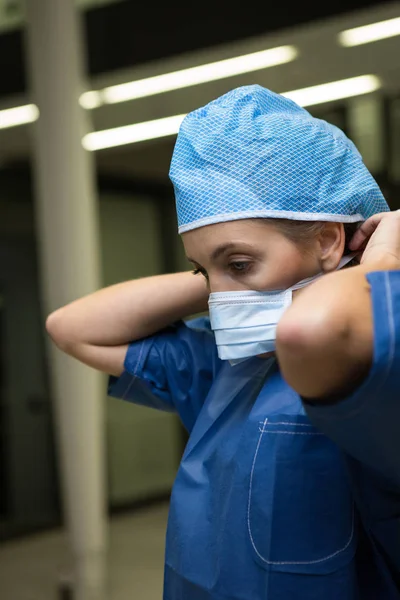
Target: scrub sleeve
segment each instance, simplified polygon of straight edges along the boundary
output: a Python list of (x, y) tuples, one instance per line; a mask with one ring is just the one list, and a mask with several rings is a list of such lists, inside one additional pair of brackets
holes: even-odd
[(152, 336), (130, 344), (124, 363), (124, 372), (119, 378), (111, 377), (109, 382), (108, 395), (164, 411), (177, 412), (186, 429), (190, 433), (213, 382), (222, 364), (218, 357), (214, 338), (208, 318), (201, 317), (187, 322), (179, 322)]
[(374, 346), (373, 365), (365, 381), (352, 395), (334, 404), (329, 405), (304, 403), (307, 414), (314, 425), (335, 442), (346, 454), (355, 497), (368, 532), (378, 550), (391, 567), (400, 585), (400, 271), (370, 273), (367, 277), (371, 291), (374, 325)]

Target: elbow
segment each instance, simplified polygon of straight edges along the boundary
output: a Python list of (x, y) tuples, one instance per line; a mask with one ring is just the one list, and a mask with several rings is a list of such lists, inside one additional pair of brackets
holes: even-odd
[(46, 320), (46, 330), (49, 336), (58, 348), (67, 353), (71, 353), (71, 350), (74, 345), (70, 335), (70, 328), (67, 321), (63, 307), (55, 311), (48, 316)]
[(278, 324), (277, 328), (276, 339), (277, 350), (282, 353), (289, 352), (289, 353), (293, 352), (296, 354), (310, 344), (312, 333), (305, 323), (298, 320), (299, 319), (288, 318), (285, 314)]
[(283, 356), (288, 355), (292, 355), (301, 360), (301, 357), (313, 350), (318, 351), (320, 346), (326, 343), (326, 332), (332, 332), (332, 325), (328, 321), (328, 316), (324, 311), (312, 312), (301, 312), (296, 310), (296, 307), (291, 307), (286, 312), (278, 323), (276, 337), (277, 351)]
[(330, 393), (335, 384), (333, 377), (332, 364), (338, 356), (342, 355), (346, 344), (347, 333), (340, 320), (324, 309), (301, 314), (293, 308), (292, 312), (289, 308), (277, 326), (276, 349), (277, 357), (282, 374), (289, 385), (301, 396), (307, 398), (318, 398)]
[(276, 336), (276, 352), (278, 360), (282, 373), (289, 384), (297, 390), (300, 371), (307, 363), (311, 355), (313, 346), (315, 347), (317, 339), (313, 327), (307, 326), (306, 322), (284, 316), (278, 324)]
[(60, 311), (56, 311), (47, 316), (45, 327), (46, 325), (46, 330), (51, 339), (55, 342), (59, 332), (59, 323), (58, 312)]

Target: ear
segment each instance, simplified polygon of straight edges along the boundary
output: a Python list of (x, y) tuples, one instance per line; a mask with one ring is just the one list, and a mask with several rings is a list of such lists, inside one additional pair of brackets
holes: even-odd
[(330, 272), (336, 270), (343, 255), (345, 244), (345, 235), (343, 223), (329, 222), (325, 222), (318, 237), (319, 257), (321, 267), (323, 272)]

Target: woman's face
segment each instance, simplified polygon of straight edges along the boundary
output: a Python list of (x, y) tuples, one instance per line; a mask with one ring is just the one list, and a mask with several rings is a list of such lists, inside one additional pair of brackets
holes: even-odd
[(270, 221), (259, 219), (248, 219), (215, 224), (203, 227), (184, 233), (182, 237), (187, 257), (197, 270), (207, 278), (211, 292), (250, 290), (262, 291), (287, 289), (302, 280), (317, 274), (322, 271), (318, 243), (311, 241), (307, 248), (288, 240)]

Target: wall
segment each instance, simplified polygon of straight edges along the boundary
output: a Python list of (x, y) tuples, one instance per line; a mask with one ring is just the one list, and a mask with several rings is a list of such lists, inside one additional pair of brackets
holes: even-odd
[[(121, 504), (146, 496), (155, 495), (168, 490), (172, 484), (179, 459), (180, 440), (177, 416), (148, 409), (118, 400), (110, 398), (107, 401), (107, 427), (109, 490), (112, 504)], [(162, 252), (157, 209), (156, 203), (149, 198), (141, 197), (135, 198), (124, 196), (102, 196), (100, 213), (103, 256), (104, 280), (105, 285), (162, 272)]]
[[(106, 402), (106, 424), (109, 497), (111, 505), (127, 504), (144, 497), (157, 495), (170, 490), (179, 460), (182, 443), (180, 426), (175, 415), (161, 413), (105, 397), (98, 400)], [(100, 214), (103, 260), (104, 283), (108, 285), (120, 281), (160, 273), (163, 266), (161, 240), (156, 203), (150, 198), (135, 198), (124, 196), (102, 196), (100, 200)], [(28, 443), (34, 443), (33, 434), (26, 424), (32, 421), (36, 432), (38, 422), (49, 418), (46, 406), (39, 408), (40, 414), (32, 416), (25, 399), (44, 395), (35, 383), (29, 389), (28, 366), (32, 382), (43, 377), (43, 347), (38, 345), (35, 337), (25, 341), (26, 348), (34, 346), (35, 350), (34, 359), (25, 364), (25, 375), (23, 379), (16, 375), (15, 386), (9, 385), (9, 396), (6, 401), (14, 407), (16, 412), (26, 411), (18, 420), (19, 432), (7, 454), (12, 485), (11, 490), (15, 516), (25, 510), (21, 503), (26, 494), (17, 494), (17, 487), (22, 490), (24, 483), (20, 476), (20, 472), (32, 473), (34, 479), (28, 483), (33, 486), (40, 481), (40, 487), (37, 491), (38, 505), (45, 489), (52, 490), (56, 484), (51, 466), (46, 464), (46, 474), (42, 473), (43, 461), (35, 461), (38, 452), (30, 453), (31, 463), (27, 470), (28, 455), (23, 456), (16, 446), (26, 434)], [(34, 251), (34, 216), (29, 185), (16, 179), (0, 185), (0, 239), (8, 253), (3, 259), (3, 269), (8, 270), (15, 261), (10, 255), (12, 248), (25, 247), (28, 242)], [(31, 271), (16, 280), (20, 282), (19, 300), (31, 298), (29, 305), (23, 312), (26, 331), (37, 330), (44, 334), (44, 317), (40, 314), (36, 275), (33, 265)], [(15, 370), (8, 369), (9, 373), (21, 373), (21, 362), (20, 345), (7, 343), (4, 352), (7, 363), (15, 365)], [(42, 508), (50, 519), (55, 518), (48, 497)], [(41, 507), (36, 505), (35, 509), (42, 522), (46, 522), (46, 515), (42, 514)], [(19, 382), (25, 386), (21, 393), (12, 392)], [(51, 446), (46, 453), (54, 459), (55, 449)], [(47, 477), (47, 481), (41, 481), (40, 473)], [(17, 315), (13, 322), (23, 322)], [(9, 429), (7, 439), (12, 434)], [(15, 303), (16, 311), (20, 305)]]

